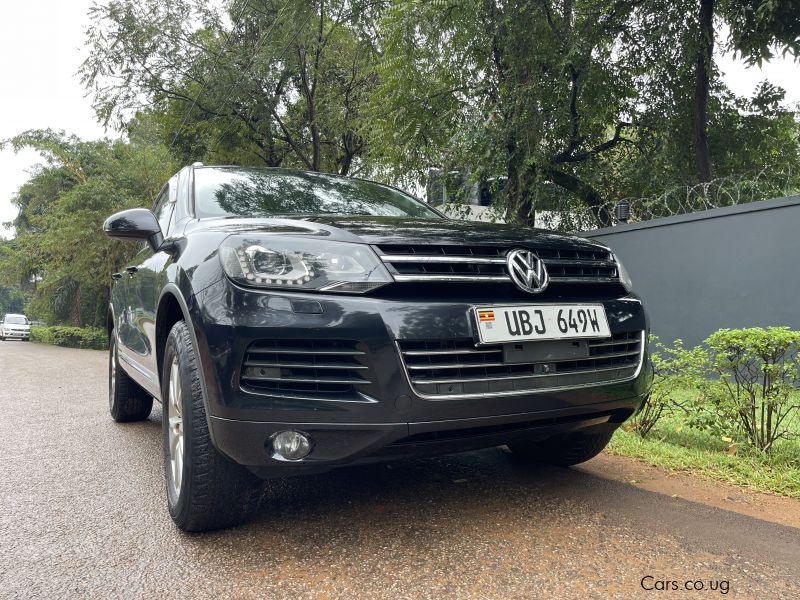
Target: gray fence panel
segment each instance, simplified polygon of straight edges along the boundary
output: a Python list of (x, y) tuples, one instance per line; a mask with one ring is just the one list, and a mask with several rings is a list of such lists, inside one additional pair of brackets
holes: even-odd
[(800, 330), (800, 195), (775, 199), (585, 232), (579, 234), (606, 243), (621, 259), (631, 275), (635, 290), (642, 298), (650, 315), (653, 332), (668, 344), (679, 338), (690, 348), (718, 329), (760, 326), (785, 325)]

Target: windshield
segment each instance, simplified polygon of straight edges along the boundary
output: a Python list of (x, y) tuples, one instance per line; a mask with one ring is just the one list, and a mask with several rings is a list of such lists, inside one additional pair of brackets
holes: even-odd
[(24, 325), (28, 324), (27, 318), (23, 316), (9, 315), (5, 317), (4, 322), (7, 324), (17, 324)]
[(293, 170), (244, 168), (243, 169), (207, 168), (195, 168), (195, 211), (197, 217), (242, 216), (247, 217), (268, 216), (358, 215), (409, 217), (431, 219), (442, 219), (440, 215), (415, 198), (391, 187), (368, 181), (319, 173), (307, 173)]

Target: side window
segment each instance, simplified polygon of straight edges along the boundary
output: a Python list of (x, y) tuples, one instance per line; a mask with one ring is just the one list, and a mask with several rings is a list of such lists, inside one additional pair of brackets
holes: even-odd
[(176, 214), (175, 221), (179, 220), (187, 216), (189, 204), (189, 185), (191, 170), (185, 167), (178, 175), (178, 191), (177, 195), (178, 199), (176, 207)]
[(167, 186), (159, 196), (156, 202), (154, 213), (159, 223), (163, 236), (167, 237), (169, 233), (171, 219), (174, 209), (177, 196), (177, 182), (175, 176), (169, 182)]
[(172, 203), (172, 209), (170, 212), (171, 217), (169, 221), (167, 233), (171, 234), (175, 232), (175, 227), (177, 212), (177, 203)]
[(172, 208), (172, 204), (169, 197), (168, 189), (165, 189), (158, 198), (154, 209), (154, 213), (160, 225), (162, 232), (166, 237)]
[(168, 185), (169, 193), (169, 199), (170, 203), (174, 204), (176, 202), (178, 191), (179, 186), (177, 182), (179, 176), (173, 176), (170, 180)]

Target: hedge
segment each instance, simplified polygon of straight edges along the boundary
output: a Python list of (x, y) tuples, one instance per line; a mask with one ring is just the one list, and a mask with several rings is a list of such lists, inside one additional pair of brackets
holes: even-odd
[[(769, 453), (778, 439), (797, 439), (800, 435), (800, 333), (785, 327), (722, 329), (712, 334), (698, 347), (686, 350), (679, 339), (670, 349), (651, 337), (652, 356), (655, 373), (654, 384), (640, 411), (628, 426), (644, 438), (661, 417), (677, 411), (685, 415), (689, 426), (699, 430), (705, 430), (723, 440), (741, 439), (757, 450)], [(682, 393), (690, 388), (696, 392), (687, 400)]]
[(65, 347), (89, 349), (103, 350), (108, 348), (108, 334), (103, 328), (84, 328), (69, 326), (50, 326), (46, 327), (31, 327), (31, 337), (32, 341)]

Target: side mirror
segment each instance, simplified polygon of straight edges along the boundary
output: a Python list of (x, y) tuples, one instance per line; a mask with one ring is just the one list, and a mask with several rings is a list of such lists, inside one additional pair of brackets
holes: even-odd
[(158, 221), (152, 212), (143, 208), (137, 208), (121, 211), (111, 216), (103, 223), (103, 232), (113, 239), (127, 241), (146, 240), (154, 252), (158, 251), (164, 240)]

